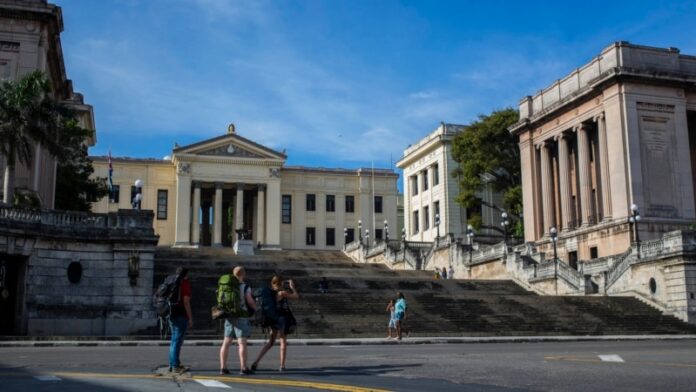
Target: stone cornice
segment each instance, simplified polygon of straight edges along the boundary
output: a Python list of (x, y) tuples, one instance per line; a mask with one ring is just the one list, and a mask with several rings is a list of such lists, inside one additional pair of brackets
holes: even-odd
[(267, 159), (235, 157), (213, 156), (207, 156), (191, 154), (176, 154), (173, 159), (177, 162), (186, 162), (193, 163), (197, 162), (206, 163), (233, 164), (239, 164), (253, 166), (280, 167), (283, 164), (284, 160), (278, 159)]

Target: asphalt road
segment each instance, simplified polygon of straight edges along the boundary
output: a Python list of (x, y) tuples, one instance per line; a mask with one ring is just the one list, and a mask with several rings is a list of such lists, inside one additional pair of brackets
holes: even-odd
[[(256, 375), (241, 378), (234, 373), (229, 377), (218, 377), (217, 349), (213, 347), (183, 347), (182, 361), (193, 369), (183, 377), (161, 376), (153, 371), (166, 363), (167, 350), (163, 347), (86, 347), (0, 348), (0, 388), (3, 392), (22, 391), (173, 391), (215, 391), (230, 385), (233, 390), (253, 391), (290, 390), (332, 390), (358, 392), (370, 390), (421, 391), (522, 391), (693, 391), (696, 387), (696, 340), (680, 341), (564, 342), (476, 344), (362, 346), (289, 346), (288, 371), (281, 374), (274, 370), (278, 366), (277, 349), (271, 350)], [(249, 349), (254, 356), (261, 347), (257, 345)], [(232, 370), (237, 364), (232, 355), (229, 366)]]

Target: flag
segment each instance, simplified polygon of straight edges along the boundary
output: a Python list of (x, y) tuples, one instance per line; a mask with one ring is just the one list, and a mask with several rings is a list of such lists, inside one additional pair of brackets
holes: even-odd
[(112, 161), (111, 150), (109, 150), (108, 161), (108, 175), (110, 199), (111, 201), (113, 198), (113, 168)]

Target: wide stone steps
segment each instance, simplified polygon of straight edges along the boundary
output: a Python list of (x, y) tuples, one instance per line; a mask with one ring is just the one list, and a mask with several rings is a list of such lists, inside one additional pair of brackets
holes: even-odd
[[(428, 271), (394, 271), (381, 264), (355, 264), (339, 252), (315, 251), (271, 251), (248, 257), (235, 256), (229, 249), (178, 249), (162, 248), (157, 251), (155, 261), (155, 286), (180, 265), (189, 268), (194, 294), (192, 300), (196, 328), (190, 332), (200, 338), (221, 336), (221, 323), (210, 320), (210, 307), (214, 304), (217, 279), (236, 265), (244, 265), (253, 288), (268, 284), (272, 275), (279, 272), (285, 279), (293, 278), (297, 284), (302, 299), (291, 304), (298, 323), (297, 337), (379, 337), (385, 335), (389, 315), (385, 310), (387, 301), (399, 291), (403, 292), (409, 302), (409, 317), (406, 323), (414, 336), (570, 335), (635, 334), (673, 334), (696, 333), (696, 327), (686, 324), (671, 316), (666, 316), (634, 298), (622, 297), (569, 297), (539, 296), (522, 288), (511, 281), (499, 280), (434, 280)], [(329, 283), (329, 294), (317, 293), (318, 281), (325, 276)], [(255, 337), (261, 337), (261, 331), (255, 328)], [(154, 334), (154, 330), (148, 330), (144, 334)]]

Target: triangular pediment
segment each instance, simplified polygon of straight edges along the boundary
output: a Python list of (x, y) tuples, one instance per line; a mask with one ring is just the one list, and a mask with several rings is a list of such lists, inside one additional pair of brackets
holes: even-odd
[(228, 134), (189, 145), (180, 147), (174, 147), (173, 153), (179, 155), (190, 155), (212, 157), (221, 157), (240, 158), (261, 159), (286, 160), (285, 154), (261, 145), (234, 133), (228, 133)]

